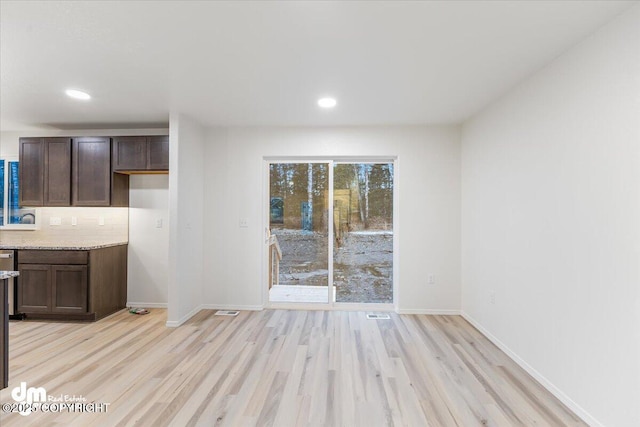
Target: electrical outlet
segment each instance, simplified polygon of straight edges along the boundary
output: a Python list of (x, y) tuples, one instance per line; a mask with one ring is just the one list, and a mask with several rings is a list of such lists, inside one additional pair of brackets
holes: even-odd
[(246, 218), (241, 218), (239, 221), (239, 227), (242, 228), (248, 228), (248, 219)]
[(99, 216), (98, 221), (98, 225), (100, 226), (104, 226), (105, 224), (105, 220), (104, 216)]
[(76, 216), (72, 216), (71, 219), (71, 225), (73, 226), (77, 226), (77, 218)]
[(156, 228), (162, 228), (163, 226), (163, 222), (162, 218), (157, 218), (156, 221)]
[(496, 292), (495, 291), (491, 291), (489, 294), (489, 300), (490, 304), (495, 305)]
[(427, 284), (430, 285), (434, 285), (435, 283), (435, 275), (431, 274), (429, 274), (427, 278)]
[(61, 218), (59, 217), (50, 217), (50, 222), (48, 223), (52, 226), (60, 226), (61, 224)]

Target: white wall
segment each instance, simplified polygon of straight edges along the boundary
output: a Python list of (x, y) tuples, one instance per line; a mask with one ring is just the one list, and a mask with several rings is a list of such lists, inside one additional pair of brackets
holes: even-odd
[[(462, 136), (462, 247), (463, 311), (475, 324), (489, 334), (592, 425), (640, 426), (640, 7), (635, 7), (565, 54), (464, 125)], [(495, 304), (490, 303), (490, 293), (495, 291)]]
[[(369, 128), (308, 128), (304, 129), (240, 128), (210, 130), (205, 151), (205, 211), (206, 215), (204, 247), (205, 277), (204, 300), (213, 307), (258, 308), (264, 305), (263, 297), (266, 280), (263, 276), (264, 229), (267, 225), (265, 211), (267, 179), (263, 160), (265, 156), (331, 157), (336, 156), (397, 156), (397, 190), (399, 194), (399, 228), (395, 230), (399, 240), (397, 249), (399, 254), (397, 305), (400, 311), (431, 312), (458, 312), (460, 307), (460, 160), (459, 129), (455, 127), (373, 127)], [(426, 273), (435, 274), (437, 284), (427, 286)], [(239, 218), (248, 218), (249, 228), (239, 228)]]
[(169, 175), (130, 175), (129, 203), (128, 288), (127, 305), (138, 307), (167, 307), (168, 279), (169, 223), (168, 207), (169, 195)]
[(204, 154), (205, 132), (199, 124), (186, 116), (172, 112), (170, 116), (170, 163), (169, 186), (169, 241), (167, 326), (175, 327), (183, 323), (199, 310), (203, 302), (203, 241), (204, 223), (203, 188), (205, 187), (204, 172), (205, 161)]

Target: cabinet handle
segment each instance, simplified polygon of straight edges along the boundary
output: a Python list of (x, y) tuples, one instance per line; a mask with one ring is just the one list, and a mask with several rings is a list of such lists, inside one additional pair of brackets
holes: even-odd
[(0, 254), (0, 259), (8, 259), (12, 258), (12, 254)]

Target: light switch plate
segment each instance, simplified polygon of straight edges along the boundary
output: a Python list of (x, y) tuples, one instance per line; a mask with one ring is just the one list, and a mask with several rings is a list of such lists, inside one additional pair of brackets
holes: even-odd
[(76, 216), (72, 216), (71, 219), (71, 225), (73, 226), (77, 226), (77, 218)]
[(99, 216), (98, 223), (99, 226), (104, 226), (105, 224), (105, 220), (104, 216)]

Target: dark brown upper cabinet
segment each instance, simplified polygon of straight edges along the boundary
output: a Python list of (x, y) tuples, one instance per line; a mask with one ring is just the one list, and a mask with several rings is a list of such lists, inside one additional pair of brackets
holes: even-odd
[(19, 202), (21, 206), (112, 206), (125, 207), (129, 205), (129, 178), (127, 174), (134, 173), (168, 173), (169, 163), (169, 136), (129, 136), (122, 137), (90, 137), (20, 138), (19, 143), (20, 164), (19, 169)]
[(72, 157), (73, 161), (72, 172), (72, 206), (110, 206), (111, 200), (111, 140), (107, 137), (79, 137), (73, 139), (73, 148)]
[(148, 141), (148, 165), (147, 169), (152, 170), (169, 170), (169, 136), (151, 136)]
[(113, 143), (113, 171), (123, 173), (145, 173), (145, 171), (152, 172), (168, 172), (169, 166), (169, 136), (126, 136), (124, 137), (115, 137)]
[(71, 202), (71, 138), (44, 138), (44, 206), (70, 206)]
[(20, 138), (19, 143), (19, 202), (21, 206), (69, 206), (71, 202), (71, 138), (59, 137), (61, 138)]
[(19, 138), (19, 204), (22, 206), (43, 206), (44, 202), (44, 142), (42, 138)]
[(113, 143), (113, 167), (114, 171), (121, 170), (144, 170), (147, 166), (147, 137), (143, 136), (131, 136), (127, 137), (115, 137)]

